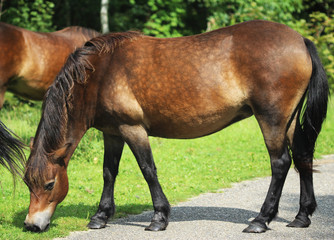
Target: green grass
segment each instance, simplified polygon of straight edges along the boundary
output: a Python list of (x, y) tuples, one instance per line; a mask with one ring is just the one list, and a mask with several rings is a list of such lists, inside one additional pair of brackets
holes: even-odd
[[(172, 140), (157, 138), (150, 138), (153, 153), (158, 170), (159, 179), (165, 193), (171, 204), (175, 204), (198, 194), (208, 192), (215, 192), (219, 189), (229, 187), (233, 183), (257, 177), (270, 175), (270, 166), (268, 156), (260, 130), (253, 117), (231, 126), (218, 133), (202, 138), (191, 140)], [(49, 239), (66, 236), (72, 231), (87, 230), (86, 226), (90, 218), (96, 211), (101, 195), (103, 181), (102, 176), (103, 148), (102, 134), (92, 128), (87, 133), (76, 150), (70, 162), (68, 170), (70, 187), (67, 197), (58, 207), (53, 217), (49, 231), (38, 234), (29, 232), (22, 228), (29, 204), (29, 191), (22, 181), (18, 181), (14, 195), (13, 179), (5, 169), (0, 169), (0, 239)], [(136, 214), (152, 208), (151, 198), (148, 188), (133, 156), (128, 147), (125, 147), (120, 166), (120, 170), (115, 189), (115, 199), (117, 207), (116, 217), (120, 217), (130, 214)], [(40, 116), (40, 103), (30, 106), (21, 103), (14, 107), (8, 107), (0, 112), (0, 119), (28, 144), (30, 137), (34, 136)], [(319, 138), (316, 156), (319, 157), (324, 154), (334, 153), (334, 104), (332, 100), (326, 123)]]

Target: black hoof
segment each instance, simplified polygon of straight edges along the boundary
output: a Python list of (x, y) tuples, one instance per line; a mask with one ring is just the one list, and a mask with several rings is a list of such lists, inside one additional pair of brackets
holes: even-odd
[(295, 218), (295, 220), (291, 222), (291, 223), (286, 226), (288, 227), (303, 228), (304, 228), (308, 227), (311, 223), (310, 219), (308, 218), (307, 218), (304, 220), (298, 219), (300, 218)]
[(87, 226), (88, 228), (93, 229), (100, 229), (105, 227), (106, 226), (106, 222), (102, 220), (98, 219), (91, 219), (91, 220)]
[(266, 232), (269, 228), (265, 225), (267, 224), (263, 224), (258, 222), (252, 222), (248, 227), (243, 230), (243, 232), (248, 233), (261, 233)]
[(144, 229), (147, 231), (162, 231), (166, 229), (167, 225), (166, 223), (162, 222), (151, 222), (151, 224), (147, 227)]

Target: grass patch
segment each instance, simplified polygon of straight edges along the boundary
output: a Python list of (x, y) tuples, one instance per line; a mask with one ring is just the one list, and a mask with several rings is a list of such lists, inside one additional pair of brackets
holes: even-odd
[[(229, 187), (233, 183), (257, 177), (270, 175), (270, 165), (268, 156), (260, 130), (254, 118), (250, 118), (233, 125), (218, 133), (202, 138), (190, 140), (175, 140), (156, 138), (150, 138), (153, 153), (158, 170), (159, 179), (165, 194), (172, 205), (204, 192), (215, 192), (219, 189)], [(4, 169), (0, 169), (0, 239), (49, 239), (66, 236), (72, 231), (85, 230), (90, 218), (96, 212), (101, 195), (103, 182), (102, 176), (103, 148), (102, 134), (94, 129), (90, 129), (81, 141), (70, 162), (68, 172), (70, 188), (67, 197), (58, 207), (53, 217), (49, 231), (38, 234), (29, 232), (22, 228), (29, 204), (29, 191), (22, 181), (18, 181), (14, 195), (12, 176)], [(120, 169), (115, 188), (116, 217), (120, 217), (130, 214), (137, 214), (145, 210), (152, 209), (150, 193), (134, 157), (126, 145), (120, 164)], [(41, 104), (37, 103), (30, 106), (24, 102), (0, 111), (0, 119), (28, 144), (30, 137), (34, 135), (39, 121)], [(334, 153), (334, 104), (331, 100), (328, 115), (318, 142), (316, 156)]]

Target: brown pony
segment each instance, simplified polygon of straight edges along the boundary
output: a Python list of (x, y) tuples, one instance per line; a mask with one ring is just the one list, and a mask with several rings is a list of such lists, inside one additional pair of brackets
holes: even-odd
[(31, 192), (29, 209), (24, 226), (31, 231), (42, 231), (47, 229), (56, 207), (66, 196), (68, 189), (67, 167), (71, 156), (87, 129), (95, 127), (104, 133), (104, 187), (98, 210), (89, 223), (88, 228), (103, 228), (115, 211), (114, 196), (114, 186), (124, 143), (129, 145), (149, 186), (153, 202), (154, 214), (151, 224), (145, 229), (155, 231), (164, 230), (169, 222), (170, 206), (159, 183), (148, 136), (185, 139), (201, 137), (218, 131), (237, 121), (254, 115), (260, 125), (270, 157), (272, 172), (272, 178), (266, 198), (259, 214), (244, 231), (249, 232), (265, 232), (269, 222), (276, 216), (284, 182), (293, 158), (301, 180), (300, 209), (294, 221), (290, 222), (289, 227), (308, 227), (310, 223), (309, 217), (317, 207), (313, 189), (312, 170), (313, 154), (316, 140), (327, 112), (328, 84), (325, 73), (313, 43), (285, 25), (264, 21), (251, 21), (206, 33), (187, 37), (161, 39), (142, 35), (136, 32), (118, 33), (100, 36), (91, 40), (71, 55), (46, 94), (42, 116), (26, 168), (25, 180)]
[(59, 31), (50, 33), (42, 33), (34, 32), (8, 24), (0, 22), (0, 109), (3, 105), (5, 92), (8, 90), (22, 97), (33, 100), (43, 100), (46, 91), (53, 81), (64, 63), (68, 55), (78, 47), (80, 47), (88, 40), (99, 35), (96, 31), (79, 27), (69, 27)]

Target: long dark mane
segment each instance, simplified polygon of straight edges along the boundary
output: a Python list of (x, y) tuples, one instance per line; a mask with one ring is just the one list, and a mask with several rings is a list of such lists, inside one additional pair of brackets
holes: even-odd
[[(98, 55), (106, 53), (112, 53), (116, 48), (121, 46), (127, 40), (132, 40), (143, 35), (137, 32), (126, 32), (124, 33), (116, 33), (103, 35), (92, 39), (85, 44), (82, 48), (77, 49), (74, 53), (70, 54), (65, 64), (57, 76), (55, 80), (46, 93), (43, 103), (41, 120), (36, 135), (38, 137), (37, 141), (42, 142), (42, 145), (31, 151), (38, 151), (33, 158), (29, 158), (26, 169), (25, 179), (27, 183), (32, 182), (38, 185), (43, 184), (45, 170), (47, 163), (52, 158), (47, 158), (63, 143), (66, 136), (66, 128), (68, 120), (68, 114), (72, 107), (72, 95), (75, 84), (85, 84), (89, 77), (89, 72), (94, 72), (94, 66), (90, 63), (88, 59), (90, 55)], [(38, 143), (35, 142), (33, 147), (36, 148)]]

